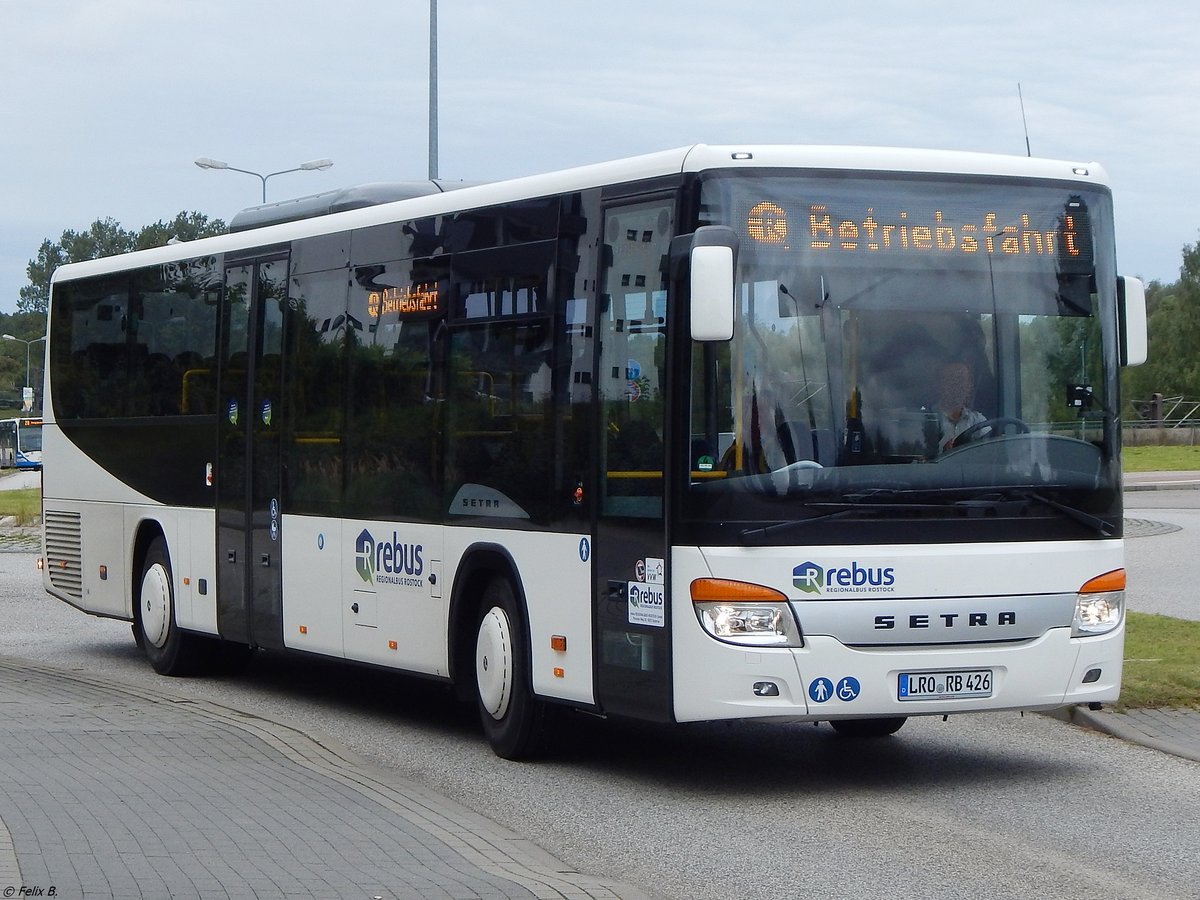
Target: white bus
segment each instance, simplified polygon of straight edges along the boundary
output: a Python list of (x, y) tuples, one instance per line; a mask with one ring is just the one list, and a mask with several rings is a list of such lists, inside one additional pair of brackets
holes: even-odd
[(53, 281), (45, 404), (45, 588), (86, 613), (128, 620), (156, 671), (174, 676), (236, 661), (255, 648), (299, 650), (453, 682), (479, 709), (485, 735), (501, 757), (533, 755), (560, 707), (667, 722), (755, 718), (829, 722), (844, 735), (890, 735), (910, 716), (1102, 703), (1118, 697), (1125, 635), (1118, 368), (1145, 358), (1144, 291), (1116, 274), (1111, 192), (1098, 164), (909, 150), (703, 145), (535, 177), (475, 186), (367, 187), (254, 208), (238, 216), (229, 235), (58, 268)]

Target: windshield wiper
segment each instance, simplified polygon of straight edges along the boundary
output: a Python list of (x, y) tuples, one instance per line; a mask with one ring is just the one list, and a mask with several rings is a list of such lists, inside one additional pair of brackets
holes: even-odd
[(773, 535), (803, 528), (816, 523), (849, 516), (864, 511), (883, 511), (944, 510), (948, 507), (944, 504), (889, 502), (867, 502), (849, 498), (847, 501), (810, 501), (804, 506), (814, 509), (824, 509), (835, 508), (830, 511), (804, 519), (790, 520), (756, 528), (744, 529), (739, 535), (742, 543), (746, 544), (767, 538)]
[(1102, 536), (1107, 537), (1115, 536), (1117, 530), (1115, 525), (1107, 520), (1093, 515), (1077, 508), (1066, 505), (1038, 493), (1033, 492), (1026, 495), (1031, 499), (1035, 500), (1061, 512), (1069, 518), (1095, 530)]
[(841, 501), (810, 501), (804, 505), (811, 509), (824, 509), (829, 511), (804, 519), (791, 520), (741, 531), (739, 537), (743, 544), (759, 543), (775, 535), (805, 528), (810, 525), (835, 519), (848, 517), (861, 512), (892, 511), (912, 512), (917, 511), (969, 512), (973, 509), (987, 508), (1000, 510), (1017, 507), (1029, 501), (1037, 501), (1108, 538), (1116, 534), (1116, 526), (1107, 520), (1034, 492), (1022, 492), (1015, 494), (970, 497), (938, 503), (919, 503), (891, 502), (869, 499), (877, 497), (899, 497), (906, 494), (961, 495), (962, 489), (942, 488), (931, 491), (901, 491), (893, 489), (876, 489), (848, 496)]
[(1006, 505), (1018, 504), (1036, 501), (1052, 508), (1079, 523), (1098, 532), (1101, 536), (1110, 537), (1116, 535), (1116, 526), (1107, 520), (1032, 491), (1008, 491), (1001, 496), (983, 497), (961, 501), (960, 506), (1000, 508)]

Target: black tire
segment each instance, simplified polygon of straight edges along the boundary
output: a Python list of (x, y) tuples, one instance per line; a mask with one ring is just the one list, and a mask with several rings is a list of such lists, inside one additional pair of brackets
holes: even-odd
[(843, 737), (860, 739), (869, 738), (881, 738), (895, 734), (906, 722), (907, 717), (886, 718), (834, 720), (829, 723), (839, 735)]
[(510, 582), (503, 577), (491, 580), (485, 591), (476, 622), (475, 643), (475, 693), (483, 731), (496, 755), (504, 759), (517, 760), (532, 758), (544, 748), (546, 707), (532, 695), (529, 673), (529, 658), (523, 617)]
[(140, 644), (156, 673), (171, 676), (185, 676), (198, 673), (203, 656), (200, 643), (204, 638), (181, 631), (176, 624), (171, 566), (165, 540), (160, 535), (151, 542), (142, 565), (141, 576), (134, 588), (134, 599), (137, 604), (134, 626), (141, 634)]

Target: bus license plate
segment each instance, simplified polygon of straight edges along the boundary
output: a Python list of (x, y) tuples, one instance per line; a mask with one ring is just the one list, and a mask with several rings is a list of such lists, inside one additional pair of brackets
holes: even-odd
[(987, 697), (992, 696), (993, 682), (993, 671), (985, 669), (979, 670), (900, 673), (898, 683), (898, 697), (899, 701), (934, 700)]

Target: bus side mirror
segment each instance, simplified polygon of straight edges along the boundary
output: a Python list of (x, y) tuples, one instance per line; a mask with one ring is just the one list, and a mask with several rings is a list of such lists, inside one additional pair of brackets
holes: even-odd
[(694, 341), (730, 341), (733, 335), (736, 300), (735, 277), (738, 238), (733, 229), (727, 226), (700, 226), (693, 235), (690, 255), (690, 298), (691, 306), (690, 329)]
[(1131, 277), (1118, 277), (1118, 307), (1120, 315), (1121, 362), (1122, 366), (1137, 366), (1146, 362), (1148, 354), (1147, 319), (1146, 314), (1145, 287), (1139, 279)]

